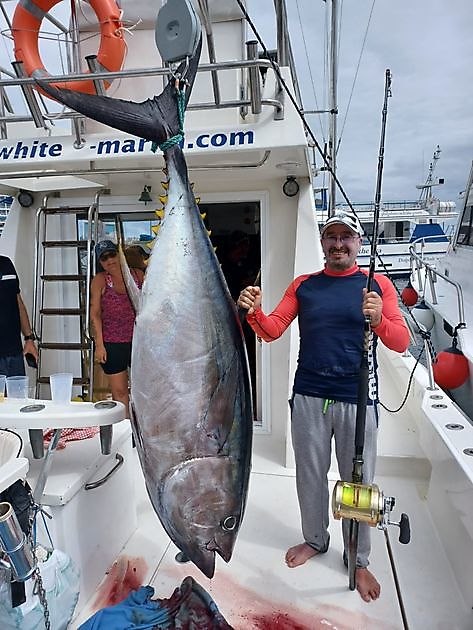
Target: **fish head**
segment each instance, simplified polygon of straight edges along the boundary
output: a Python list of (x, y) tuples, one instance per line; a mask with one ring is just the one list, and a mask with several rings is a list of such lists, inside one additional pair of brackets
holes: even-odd
[(163, 524), (174, 542), (208, 578), (213, 577), (215, 566), (215, 553), (219, 554), (226, 562), (230, 560), (241, 521), (243, 510), (243, 501), (238, 462), (227, 456), (203, 457), (187, 461), (175, 468), (166, 478), (163, 484), (161, 498)]

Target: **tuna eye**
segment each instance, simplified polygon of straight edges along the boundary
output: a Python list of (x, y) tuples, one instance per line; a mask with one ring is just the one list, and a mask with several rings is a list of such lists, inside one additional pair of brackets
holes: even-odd
[(237, 522), (237, 520), (235, 516), (230, 516), (223, 519), (222, 520), (220, 524), (223, 530), (226, 531), (232, 531), (236, 528)]

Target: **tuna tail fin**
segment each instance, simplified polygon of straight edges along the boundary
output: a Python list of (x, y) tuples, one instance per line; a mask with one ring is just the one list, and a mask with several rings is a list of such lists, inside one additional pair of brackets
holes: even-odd
[[(175, 94), (175, 79), (171, 78), (163, 92), (158, 96), (140, 103), (103, 96), (87, 94), (59, 88), (36, 78), (36, 82), (42, 90), (54, 99), (90, 118), (124, 132), (161, 144), (165, 141), (179, 132), (179, 122)], [(189, 61), (185, 78), (187, 84), (186, 91), (186, 107), (191, 93), (200, 57), (202, 42), (200, 38), (196, 51)], [(176, 71), (182, 75), (186, 68), (184, 61)]]

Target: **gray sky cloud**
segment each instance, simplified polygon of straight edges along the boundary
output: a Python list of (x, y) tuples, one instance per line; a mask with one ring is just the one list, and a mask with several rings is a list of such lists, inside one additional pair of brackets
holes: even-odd
[[(385, 69), (390, 68), (393, 77), (392, 94), (388, 106), (382, 197), (386, 200), (417, 199), (416, 185), (424, 182), (435, 147), (439, 144), (442, 151), (435, 175), (445, 178), (445, 184), (435, 189), (442, 200), (456, 199), (465, 185), (473, 155), (473, 94), (472, 79), (473, 39), (470, 32), (473, 19), (473, 5), (470, 0), (453, 0), (447, 3), (443, 0), (376, 0), (359, 72), (338, 153), (338, 175), (350, 199), (355, 202), (368, 201), (374, 198), (381, 126)], [(322, 0), (286, 0), (290, 33), (306, 110), (327, 107), (327, 84), (324, 45), (325, 41), (326, 5)], [(339, 118), (337, 128), (341, 131), (373, 0), (340, 0), (339, 11), (341, 15), (338, 92)], [(248, 9), (269, 48), (275, 47), (275, 28), (269, 10), (272, 0), (249, 0)], [(320, 144), (326, 139), (327, 123), (323, 123), (325, 138), (321, 133), (320, 121), (313, 114), (308, 119)], [(307, 57), (314, 82), (312, 86)], [(316, 184), (324, 184), (320, 176)]]
[[(445, 184), (435, 189), (442, 200), (455, 200), (465, 185), (473, 154), (473, 39), (471, 35), (473, 3), (469, 0), (376, 0), (350, 107), (346, 112), (373, 0), (339, 0), (340, 25), (338, 99), (339, 110), (338, 129), (342, 133), (337, 157), (339, 177), (350, 199), (355, 202), (370, 201), (374, 199), (386, 67), (390, 68), (393, 76), (392, 93), (388, 106), (382, 198), (386, 200), (414, 199), (419, 195), (415, 187), (425, 180), (432, 155), (438, 144), (442, 151), (435, 175), (445, 178)], [(290, 31), (305, 110), (327, 108), (328, 93), (326, 35), (326, 3), (322, 0), (286, 0)], [(247, 0), (249, 12), (268, 48), (276, 48), (276, 36), (272, 0)], [(327, 140), (327, 120), (311, 114), (308, 120), (320, 144)], [(3, 66), (8, 67), (12, 55), (4, 40), (0, 54)], [(326, 183), (320, 175), (315, 184), (321, 187)], [(10, 13), (16, 4), (9, 1), (6, 5)], [(64, 8), (61, 2), (53, 12)], [(319, 157), (317, 166), (323, 165)], [(44, 55), (50, 57), (45, 47)]]

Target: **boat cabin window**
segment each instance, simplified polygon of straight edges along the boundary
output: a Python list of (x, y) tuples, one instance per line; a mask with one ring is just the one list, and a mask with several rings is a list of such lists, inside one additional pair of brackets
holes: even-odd
[(371, 243), (371, 238), (373, 234), (373, 223), (371, 222), (366, 222), (368, 223), (363, 223), (362, 226), (364, 231), (363, 240), (363, 245), (367, 245)]
[(466, 246), (473, 246), (473, 233), (472, 224), (473, 208), (473, 204), (470, 204), (465, 207), (461, 221), (459, 230), (457, 238), (457, 245)]

